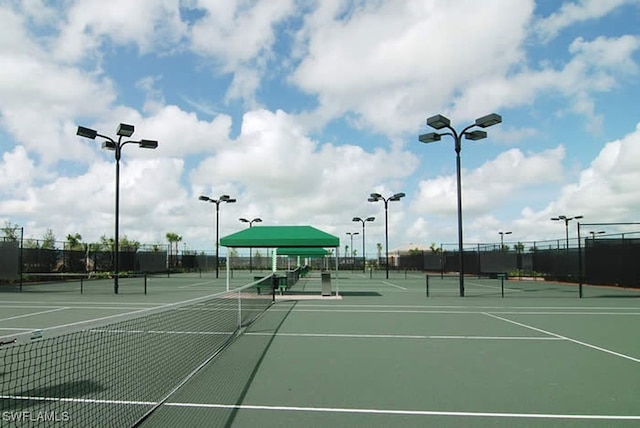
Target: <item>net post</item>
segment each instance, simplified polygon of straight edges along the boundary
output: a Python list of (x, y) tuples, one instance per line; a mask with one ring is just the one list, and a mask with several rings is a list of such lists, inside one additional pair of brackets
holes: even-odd
[(426, 297), (429, 297), (429, 276), (430, 275), (426, 274)]
[(504, 275), (502, 275), (501, 278), (501, 297), (504, 298)]
[(276, 300), (276, 290), (278, 282), (277, 277), (275, 273), (272, 273), (271, 286), (272, 284), (272, 301), (275, 302)]
[(238, 318), (237, 320), (238, 324), (238, 328), (241, 328), (242, 326), (242, 309), (241, 292), (239, 289), (237, 293), (238, 297)]
[(81, 277), (80, 280), (80, 293), (83, 294), (83, 277)]
[(144, 273), (144, 294), (147, 295), (147, 273)]
[(580, 227), (580, 223), (578, 220), (577, 225), (578, 250), (578, 279), (579, 285), (578, 283), (579, 298), (583, 298), (583, 284), (582, 269), (583, 271), (582, 262), (582, 253), (581, 242)]

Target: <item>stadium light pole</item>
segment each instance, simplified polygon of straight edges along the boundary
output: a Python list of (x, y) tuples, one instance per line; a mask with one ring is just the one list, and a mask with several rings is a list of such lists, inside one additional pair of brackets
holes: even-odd
[(438, 130), (445, 128), (450, 131), (439, 133), (435, 132), (419, 135), (419, 141), (423, 143), (429, 143), (441, 140), (442, 136), (447, 135), (451, 136), (455, 141), (456, 163), (457, 191), (458, 242), (459, 260), (459, 284), (460, 296), (464, 297), (464, 275), (463, 252), (462, 202), (461, 175), (460, 153), (462, 137), (474, 141), (486, 138), (488, 134), (484, 131), (478, 130), (469, 131), (475, 127), (486, 128), (498, 124), (502, 122), (502, 117), (496, 113), (492, 113), (475, 120), (473, 124), (467, 126), (461, 132), (457, 132), (450, 124), (450, 120), (442, 115), (436, 115), (428, 118), (426, 122), (429, 127)]
[[(354, 260), (353, 253), (354, 253), (353, 248), (353, 238), (354, 236), (359, 234), (359, 232), (346, 232), (346, 234), (350, 236), (350, 245), (352, 265), (353, 265), (353, 258)], [(352, 269), (353, 271), (353, 268)]]
[(564, 215), (559, 215), (561, 216), (553, 217), (550, 219), (553, 221), (564, 221), (565, 225), (566, 241), (566, 248), (568, 251), (569, 247), (569, 241), (568, 226), (570, 221), (576, 219), (582, 219), (583, 217), (584, 216), (580, 215), (572, 217), (568, 217)]
[(388, 247), (388, 202), (393, 201), (398, 201), (402, 198), (406, 196), (405, 193), (397, 193), (385, 199), (381, 194), (377, 193), (371, 193), (368, 199), (369, 202), (374, 202), (383, 201), (385, 210), (385, 258), (386, 276), (387, 280), (389, 278)]
[(504, 235), (512, 234), (512, 231), (504, 232), (501, 231), (497, 233), (499, 233), (501, 238), (501, 251), (505, 250), (504, 249)]
[(376, 218), (371, 216), (370, 217), (364, 218), (364, 219), (360, 217), (353, 217), (352, 221), (357, 222), (361, 222), (362, 224), (362, 248), (363, 268), (363, 273), (367, 272), (366, 271), (366, 264), (365, 243), (365, 223), (368, 222), (373, 222)]
[(237, 200), (232, 198), (228, 195), (222, 195), (217, 199), (213, 199), (208, 196), (200, 195), (199, 200), (206, 202), (210, 202), (216, 204), (216, 278), (220, 277), (219, 276), (219, 207), (221, 202), (230, 203), (235, 203)]
[(595, 235), (601, 234), (605, 234), (607, 232), (603, 231), (590, 231), (589, 233), (591, 236), (592, 241), (595, 240)]
[(115, 172), (115, 227), (114, 250), (114, 293), (118, 295), (119, 287), (119, 188), (120, 162), (123, 145), (135, 143), (141, 148), (150, 149), (156, 149), (158, 146), (158, 141), (141, 139), (136, 141), (132, 140), (121, 141), (125, 138), (131, 137), (134, 132), (134, 126), (128, 124), (120, 123), (116, 132), (118, 136), (117, 141), (108, 136), (100, 134), (96, 130), (78, 125), (76, 135), (93, 140), (97, 137), (99, 137), (105, 140), (102, 144), (103, 149), (114, 151), (116, 163)]
[[(262, 222), (262, 218), (255, 218), (251, 220), (249, 220), (246, 218), (239, 218), (239, 222), (240, 221), (244, 223), (248, 223), (250, 228), (252, 227), (253, 223), (258, 223)], [(250, 272), (252, 272), (252, 249), (250, 246), (250, 258), (249, 262)]]

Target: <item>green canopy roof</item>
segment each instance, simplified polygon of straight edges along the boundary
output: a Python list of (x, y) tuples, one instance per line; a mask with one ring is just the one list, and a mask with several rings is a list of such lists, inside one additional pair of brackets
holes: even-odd
[(220, 239), (220, 245), (227, 247), (250, 248), (248, 247), (258, 248), (303, 247), (310, 248), (339, 247), (340, 243), (338, 237), (334, 236), (310, 226), (254, 226), (224, 237)]
[(328, 255), (329, 251), (323, 248), (277, 248), (276, 253), (278, 255), (288, 256), (313, 257), (323, 257)]

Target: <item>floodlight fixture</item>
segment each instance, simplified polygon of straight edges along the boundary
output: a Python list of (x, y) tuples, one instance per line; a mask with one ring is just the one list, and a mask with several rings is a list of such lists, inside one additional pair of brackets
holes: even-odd
[(198, 199), (202, 201), (209, 201), (211, 200), (208, 196), (200, 195)]
[(152, 140), (147, 140), (143, 139), (138, 142), (140, 148), (151, 149), (156, 149), (158, 146), (158, 141)]
[(80, 126), (78, 126), (76, 135), (80, 136), (85, 138), (94, 139), (97, 137), (97, 131), (86, 127)]
[(102, 142), (101, 147), (103, 149), (112, 151), (116, 151), (116, 143), (112, 141), (107, 141), (109, 140)]
[(437, 130), (447, 127), (450, 127), (450, 120), (446, 117), (439, 114), (438, 114), (427, 119), (427, 125)]
[(499, 114), (493, 113), (490, 114), (477, 119), (476, 118), (475, 125), (484, 128), (489, 127), (502, 122), (502, 118)]
[(466, 132), (464, 135), (467, 140), (475, 141), (478, 140), (483, 139), (487, 137), (487, 132), (479, 130), (475, 130), (470, 132)]
[(119, 136), (126, 137), (130, 137), (134, 132), (134, 126), (128, 124), (120, 123), (117, 130), (117, 135)]
[(425, 134), (419, 135), (419, 141), (423, 143), (429, 143), (439, 141), (441, 140), (441, 134), (433, 132), (429, 133)]

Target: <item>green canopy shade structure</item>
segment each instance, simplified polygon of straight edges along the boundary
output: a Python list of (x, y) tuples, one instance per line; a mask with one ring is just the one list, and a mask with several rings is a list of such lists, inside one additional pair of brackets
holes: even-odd
[(284, 248), (280, 247), (282, 248), (277, 248), (276, 253), (277, 255), (288, 256), (297, 256), (302, 257), (313, 258), (324, 257), (330, 254), (330, 252), (323, 248), (306, 248), (302, 247), (298, 248), (295, 247), (291, 248)]
[(322, 231), (311, 226), (259, 226), (245, 229), (220, 239), (220, 245), (227, 247), (246, 248), (279, 248), (284, 247), (289, 248), (293, 247), (298, 248), (322, 248), (333, 247), (338, 248), (340, 244), (339, 238)]
[[(224, 237), (220, 239), (220, 245), (227, 247), (240, 248), (275, 248), (274, 261), (274, 272), (275, 270), (275, 255), (292, 255), (310, 257), (324, 256), (329, 252), (324, 248), (336, 248), (336, 281), (338, 268), (338, 256), (340, 241), (337, 237), (310, 226), (254, 226)], [(336, 282), (336, 295), (340, 294)], [(293, 254), (292, 251), (300, 251), (300, 254)], [(227, 271), (230, 266), (227, 262)], [(323, 254), (319, 254), (322, 250)]]

